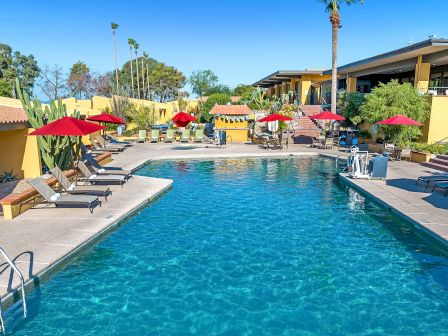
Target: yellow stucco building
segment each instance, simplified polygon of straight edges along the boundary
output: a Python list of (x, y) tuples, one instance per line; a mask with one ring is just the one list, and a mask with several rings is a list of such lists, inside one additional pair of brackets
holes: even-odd
[(244, 105), (215, 105), (209, 113), (215, 116), (215, 131), (224, 130), (230, 142), (242, 143), (249, 141), (249, 130), (248, 123), (252, 112), (248, 106)]

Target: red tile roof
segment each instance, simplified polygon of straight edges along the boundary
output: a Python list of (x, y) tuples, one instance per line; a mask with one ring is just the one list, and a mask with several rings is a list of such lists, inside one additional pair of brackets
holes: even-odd
[(0, 123), (21, 123), (26, 122), (29, 120), (28, 119), (25, 112), (22, 108), (6, 106), (4, 105), (0, 105)]
[(247, 115), (252, 114), (252, 112), (248, 106), (244, 105), (215, 105), (210, 112), (210, 114), (221, 115)]

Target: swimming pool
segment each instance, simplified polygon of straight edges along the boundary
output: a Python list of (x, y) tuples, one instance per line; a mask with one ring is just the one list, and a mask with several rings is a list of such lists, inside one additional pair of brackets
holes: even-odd
[(420, 237), (404, 222), (337, 181), (333, 174), (334, 160), (319, 158), (284, 158), (280, 159), (249, 159), (202, 161), (164, 161), (151, 163), (140, 170), (138, 174), (174, 179), (173, 189), (129, 219), (118, 229), (98, 244), (82, 254), (28, 297), (29, 319), (18, 323), (20, 310), (9, 312), (7, 330), (10, 335), (316, 335), (448, 335), (448, 259), (439, 249)]

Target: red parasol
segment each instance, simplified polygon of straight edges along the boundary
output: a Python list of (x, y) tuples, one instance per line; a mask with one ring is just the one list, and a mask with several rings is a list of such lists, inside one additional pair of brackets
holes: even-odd
[(194, 121), (195, 119), (195, 117), (188, 114), (184, 112), (179, 112), (173, 117), (173, 121), (176, 125), (178, 127), (186, 127), (189, 123)]
[(334, 120), (341, 121), (345, 120), (345, 118), (341, 116), (328, 111), (325, 111), (309, 117), (316, 120)]
[(258, 122), (265, 122), (282, 121), (291, 121), (292, 119), (292, 118), (275, 113), (274, 113), (258, 120)]
[(400, 115), (396, 115), (396, 116), (377, 122), (377, 124), (386, 125), (407, 125), (422, 126), (422, 123), (407, 117), (408, 116)]
[(72, 136), (82, 136), (90, 134), (96, 132), (105, 128), (105, 127), (78, 119), (71, 117), (62, 117), (30, 133), (29, 135), (37, 135)]
[(126, 124), (126, 122), (122, 119), (118, 117), (111, 114), (103, 113), (98, 115), (92, 116), (87, 118), (87, 120), (91, 121), (107, 123), (116, 124)]

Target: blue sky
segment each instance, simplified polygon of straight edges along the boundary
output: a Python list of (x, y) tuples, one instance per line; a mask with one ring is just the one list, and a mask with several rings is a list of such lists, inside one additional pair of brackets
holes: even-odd
[[(113, 49), (110, 25), (111, 20), (121, 25), (117, 31), (119, 64), (123, 64), (130, 57), (126, 38), (133, 37), (140, 45), (140, 50), (144, 50), (158, 60), (174, 66), (189, 76), (194, 69), (212, 69), (223, 83), (232, 86), (242, 83), (250, 84), (277, 70), (292, 70), (308, 68), (328, 68), (331, 63), (331, 29), (323, 5), (316, 0), (225, 0), (219, 1), (187, 0), (143, 0), (123, 1), (113, 0), (39, 1), (30, 0), (26, 1), (9, 1), (2, 3), (2, 17), (0, 21), (0, 43), (7, 43), (16, 50), (36, 56), (40, 66), (60, 64), (66, 72), (75, 61), (82, 60), (95, 72), (104, 72), (113, 69)], [(365, 4), (343, 7), (341, 13), (343, 27), (340, 31), (339, 58), (340, 65), (404, 46), (410, 41), (418, 42), (427, 38), (429, 34), (448, 38), (446, 19), (448, 0), (366, 0)]]

